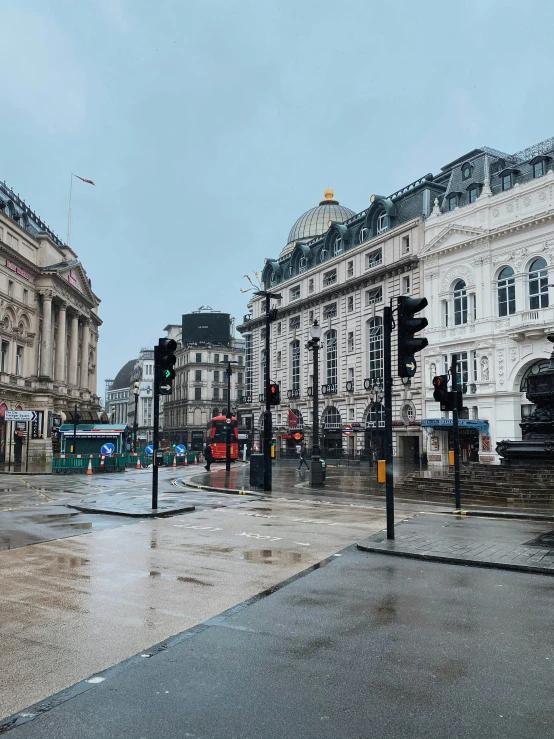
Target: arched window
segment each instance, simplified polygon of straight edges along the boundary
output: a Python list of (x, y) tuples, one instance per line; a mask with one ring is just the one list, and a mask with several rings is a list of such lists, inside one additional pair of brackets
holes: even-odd
[(338, 376), (337, 342), (337, 332), (334, 330), (330, 330), (326, 336), (326, 384), (336, 384)]
[(515, 285), (514, 272), (512, 268), (508, 266), (502, 269), (498, 276), (498, 306), (499, 316), (505, 316), (513, 314), (516, 310), (515, 295)]
[(537, 258), (531, 264), (529, 268), (529, 299), (530, 309), (536, 309), (548, 307), (549, 303), (547, 267), (546, 261), (542, 258)]
[(343, 244), (342, 237), (338, 234), (333, 243), (333, 256), (337, 256), (343, 252)]
[(342, 426), (342, 420), (339, 411), (333, 406), (326, 408), (323, 417), (323, 425), (325, 429), (340, 429)]
[(366, 227), (362, 227), (359, 232), (358, 241), (359, 244), (361, 244), (368, 240), (370, 236), (370, 232), (368, 228)]
[(299, 273), (305, 272), (307, 270), (308, 266), (308, 260), (306, 256), (302, 256), (299, 261)]
[(377, 216), (376, 227), (377, 234), (380, 234), (388, 230), (388, 217), (385, 211), (383, 211)]
[(291, 389), (294, 391), (300, 391), (300, 342), (297, 340), (292, 342), (290, 347), (291, 351)]
[(382, 318), (379, 316), (370, 321), (368, 330), (369, 332), (368, 340), (369, 354), (369, 379), (374, 380), (382, 380), (383, 376), (384, 346), (383, 348), (383, 325)]
[(468, 302), (466, 288), (466, 284), (462, 279), (454, 285), (454, 324), (459, 325), (466, 324), (468, 317)]
[(370, 408), (366, 422), (366, 426), (371, 428), (380, 427), (384, 427), (385, 423), (385, 409), (382, 403), (374, 403)]
[(527, 381), (529, 376), (538, 374), (546, 371), (549, 367), (549, 359), (540, 359), (533, 363), (525, 372), (521, 380), (520, 387), (520, 392), (527, 392)]

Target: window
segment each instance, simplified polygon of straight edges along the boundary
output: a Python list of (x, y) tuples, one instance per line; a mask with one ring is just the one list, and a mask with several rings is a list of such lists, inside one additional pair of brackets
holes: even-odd
[(17, 345), (16, 352), (15, 375), (20, 376), (22, 375), (23, 367), (23, 346)]
[(25, 289), (23, 291), (23, 300), (24, 304), (27, 304), (28, 302), (28, 291), (29, 290)]
[(382, 263), (382, 249), (377, 250), (366, 254), (366, 269), (372, 268), (377, 266)]
[[(214, 354), (214, 363), (219, 363), (220, 361), (220, 357), (219, 353), (215, 353), (217, 354)], [(197, 359), (196, 361), (201, 361)], [(198, 355), (197, 356), (198, 358)]]
[(349, 278), (353, 277), (354, 273), (354, 264), (352, 260), (347, 263), (347, 277)]
[(472, 351), (472, 368), (473, 374), (472, 381), (477, 383), (478, 375), (477, 351), (473, 350), (475, 351)]
[(237, 383), (238, 385), (242, 385), (243, 383), (243, 374), (244, 373), (241, 372), (237, 373)]
[(376, 304), (382, 302), (382, 286), (377, 287), (366, 291), (365, 296), (365, 305), (368, 306)]
[(289, 298), (291, 301), (296, 300), (300, 298), (300, 286), (298, 285), (293, 287), (292, 287), (289, 292)]
[(325, 287), (329, 286), (337, 282), (337, 273), (336, 269), (324, 273), (323, 278), (323, 283)]
[(362, 227), (359, 232), (358, 243), (361, 244), (368, 240), (370, 235), (370, 230), (366, 227)]
[(353, 312), (354, 308), (354, 298), (353, 296), (349, 296), (347, 300), (347, 311), (349, 312)]
[(481, 190), (480, 186), (478, 185), (473, 185), (468, 189), (468, 193), (469, 203), (472, 203), (476, 201), (480, 194)]
[(309, 323), (310, 325), (313, 324), (314, 318), (314, 311), (312, 310), (310, 310), (308, 316)]
[(380, 403), (373, 403), (370, 409), (366, 423), (366, 426), (371, 427), (384, 427), (385, 423), (385, 410), (384, 406)]
[[(200, 370), (195, 370), (195, 382), (201, 382), (202, 378), (202, 371)], [(218, 372), (217, 374), (219, 374)], [(214, 374), (215, 376), (215, 373)]]
[(537, 178), (543, 176), (546, 172), (546, 160), (543, 159), (533, 164), (533, 178)]
[(468, 380), (468, 352), (466, 351), (458, 354), (458, 387), (461, 391), (461, 385), (467, 384)]
[(277, 368), (280, 369), (282, 365), (282, 355), (281, 351), (278, 351), (277, 354)]
[(319, 256), (320, 262), (324, 262), (329, 256), (329, 254), (328, 250), (324, 249), (322, 249), (320, 253), (320, 258)]
[(383, 345), (383, 325), (381, 317), (376, 317), (369, 322), (369, 339), (368, 343), (369, 349), (369, 379), (376, 380), (381, 380), (383, 376), (384, 346)]
[(411, 236), (407, 235), (402, 237), (402, 254), (406, 254), (410, 252), (410, 237)]
[(277, 327), (277, 335), (280, 336), (282, 331), (282, 326), (281, 322), (278, 322)]
[(225, 354), (224, 356), (223, 354), (223, 362), (227, 363), (229, 360), (229, 355)]
[(9, 280), (8, 281), (8, 296), (12, 296), (13, 292), (13, 285), (14, 285), (13, 281)]
[[(220, 381), (220, 374), (219, 370), (215, 370), (214, 373), (214, 383), (219, 383)], [(199, 375), (202, 373), (200, 371), (196, 371), (196, 374)], [(197, 381), (198, 381), (202, 378), (198, 377), (197, 376)]]
[(300, 315), (298, 315), (290, 318), (289, 323), (289, 330), (295, 330), (300, 328)]
[(497, 286), (498, 288), (498, 306), (499, 316), (504, 316), (511, 315), (516, 312), (515, 293), (515, 285), (514, 272), (511, 267), (504, 267), (499, 274)]
[(238, 357), (238, 363), (239, 365), (243, 365), (243, 357), (244, 356), (240, 355)]
[(337, 348), (337, 332), (334, 330), (327, 332), (326, 339), (326, 384), (336, 384), (338, 375)]
[(462, 170), (462, 179), (465, 180), (469, 179), (471, 177), (473, 168), (471, 164), (468, 163), (463, 165)]
[(348, 416), (349, 420), (353, 421), (355, 416), (354, 415), (354, 408), (349, 408), (348, 412)]
[(530, 309), (536, 309), (548, 307), (549, 303), (548, 287), (547, 266), (546, 261), (542, 258), (538, 258), (533, 261), (529, 268), (529, 291)]
[(449, 322), (449, 305), (448, 301), (444, 300), (446, 301), (442, 301), (443, 309), (442, 313), (443, 315), (443, 325), (448, 328)]
[(502, 191), (505, 191), (511, 189), (512, 187), (513, 178), (512, 173), (504, 174), (501, 178), (501, 183)]
[(294, 341), (291, 345), (291, 389), (294, 391), (300, 391), (300, 341)]
[(253, 371), (252, 360), (252, 334), (247, 334), (245, 337), (245, 372), (246, 386), (245, 388), (247, 396), (252, 394), (252, 375)]
[(196, 363), (201, 363), (202, 361), (202, 354), (200, 353), (196, 353)]
[(314, 282), (313, 278), (310, 278), (309, 280), (308, 287), (309, 293), (313, 293), (314, 289)]
[(308, 260), (306, 256), (301, 256), (299, 262), (299, 273), (302, 273), (306, 271), (308, 267)]
[(335, 318), (337, 315), (337, 305), (338, 304), (335, 303), (324, 306), (323, 312), (323, 316), (324, 320), (332, 318)]
[(378, 235), (388, 230), (388, 217), (384, 211), (378, 215), (377, 220), (377, 233)]
[(349, 367), (348, 370), (348, 380), (353, 383), (354, 381), (354, 369), (353, 367)]
[(411, 291), (411, 279), (410, 275), (407, 275), (402, 278), (402, 294), (407, 295), (409, 295)]
[(354, 350), (354, 336), (353, 332), (348, 332), (348, 337), (347, 342), (348, 348), (348, 352), (353, 352)]
[(219, 389), (218, 387), (214, 387), (213, 390), (213, 400), (219, 400), (220, 398), (219, 393)]
[(222, 398), (224, 401), (228, 400), (228, 390), (227, 388), (223, 388), (222, 393)]
[(5, 341), (1, 341), (0, 362), (0, 371), (4, 373), (8, 373), (8, 362), (9, 346), (9, 342)]
[(468, 320), (468, 304), (466, 288), (466, 284), (462, 279), (454, 285), (454, 324), (459, 325), (466, 324)]
[(456, 210), (454, 209), (458, 207), (458, 194), (456, 193), (452, 193), (454, 194), (449, 195), (447, 199), (447, 207), (449, 211), (451, 211)]
[(335, 239), (333, 243), (333, 256), (337, 256), (343, 252), (343, 243), (342, 239), (340, 235), (338, 235)]
[(201, 400), (201, 395), (202, 389), (199, 387), (195, 387), (194, 390), (194, 399), (197, 400)]
[(415, 412), (413, 406), (410, 404), (406, 404), (402, 410), (402, 416), (403, 420), (407, 423), (415, 419)]

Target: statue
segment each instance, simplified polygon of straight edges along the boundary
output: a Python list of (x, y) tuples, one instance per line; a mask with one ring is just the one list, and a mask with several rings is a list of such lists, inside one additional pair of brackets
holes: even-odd
[(481, 373), (482, 381), (484, 382), (488, 382), (489, 380), (489, 366), (488, 359), (485, 355), (481, 360)]

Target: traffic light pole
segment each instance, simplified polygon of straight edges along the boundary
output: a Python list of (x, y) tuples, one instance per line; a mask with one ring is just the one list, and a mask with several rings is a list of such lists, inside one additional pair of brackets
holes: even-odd
[(393, 384), (391, 362), (392, 307), (386, 305), (383, 316), (384, 342), (383, 346), (384, 352), (384, 395), (385, 417), (385, 452), (386, 474), (386, 507), (387, 539), (394, 539), (394, 494), (392, 416), (392, 388)]
[(453, 353), (451, 368), (453, 402), (453, 434), (454, 456), (454, 479), (455, 507), (458, 511), (461, 507), (460, 476), (460, 453), (459, 430), (458, 393), (462, 391), (458, 389), (458, 355)]
[(264, 491), (271, 492), (272, 488), (271, 449), (272, 433), (272, 421), (270, 401), (270, 306), (270, 294), (265, 293), (265, 379), (264, 383), (265, 391), (264, 434), (263, 452), (264, 456)]
[(154, 365), (155, 369), (153, 403), (153, 446), (154, 450), (153, 457), (152, 480), (152, 509), (158, 509), (158, 474), (157, 455), (159, 440), (159, 401), (160, 397), (159, 390), (159, 378), (158, 365), (159, 361), (158, 354), (158, 346), (154, 346)]

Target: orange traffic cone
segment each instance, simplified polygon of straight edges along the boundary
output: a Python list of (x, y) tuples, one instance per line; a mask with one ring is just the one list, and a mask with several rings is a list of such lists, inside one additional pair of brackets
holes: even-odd
[(140, 453), (139, 453), (135, 456), (137, 456), (136, 465), (136, 469), (141, 469), (140, 457)]
[(89, 461), (87, 470), (86, 474), (88, 475), (92, 475), (93, 474), (92, 467), (91, 458), (89, 455)]
[(188, 466), (189, 465), (188, 460), (187, 454), (185, 452), (184, 461), (184, 466)]
[(195, 454), (194, 459), (194, 464), (198, 464), (198, 455)]
[(173, 459), (173, 465), (171, 466), (175, 467), (177, 466), (176, 459), (177, 455), (175, 453)]
[(103, 455), (101, 455), (100, 467), (101, 469), (104, 468), (104, 464), (105, 456)]

